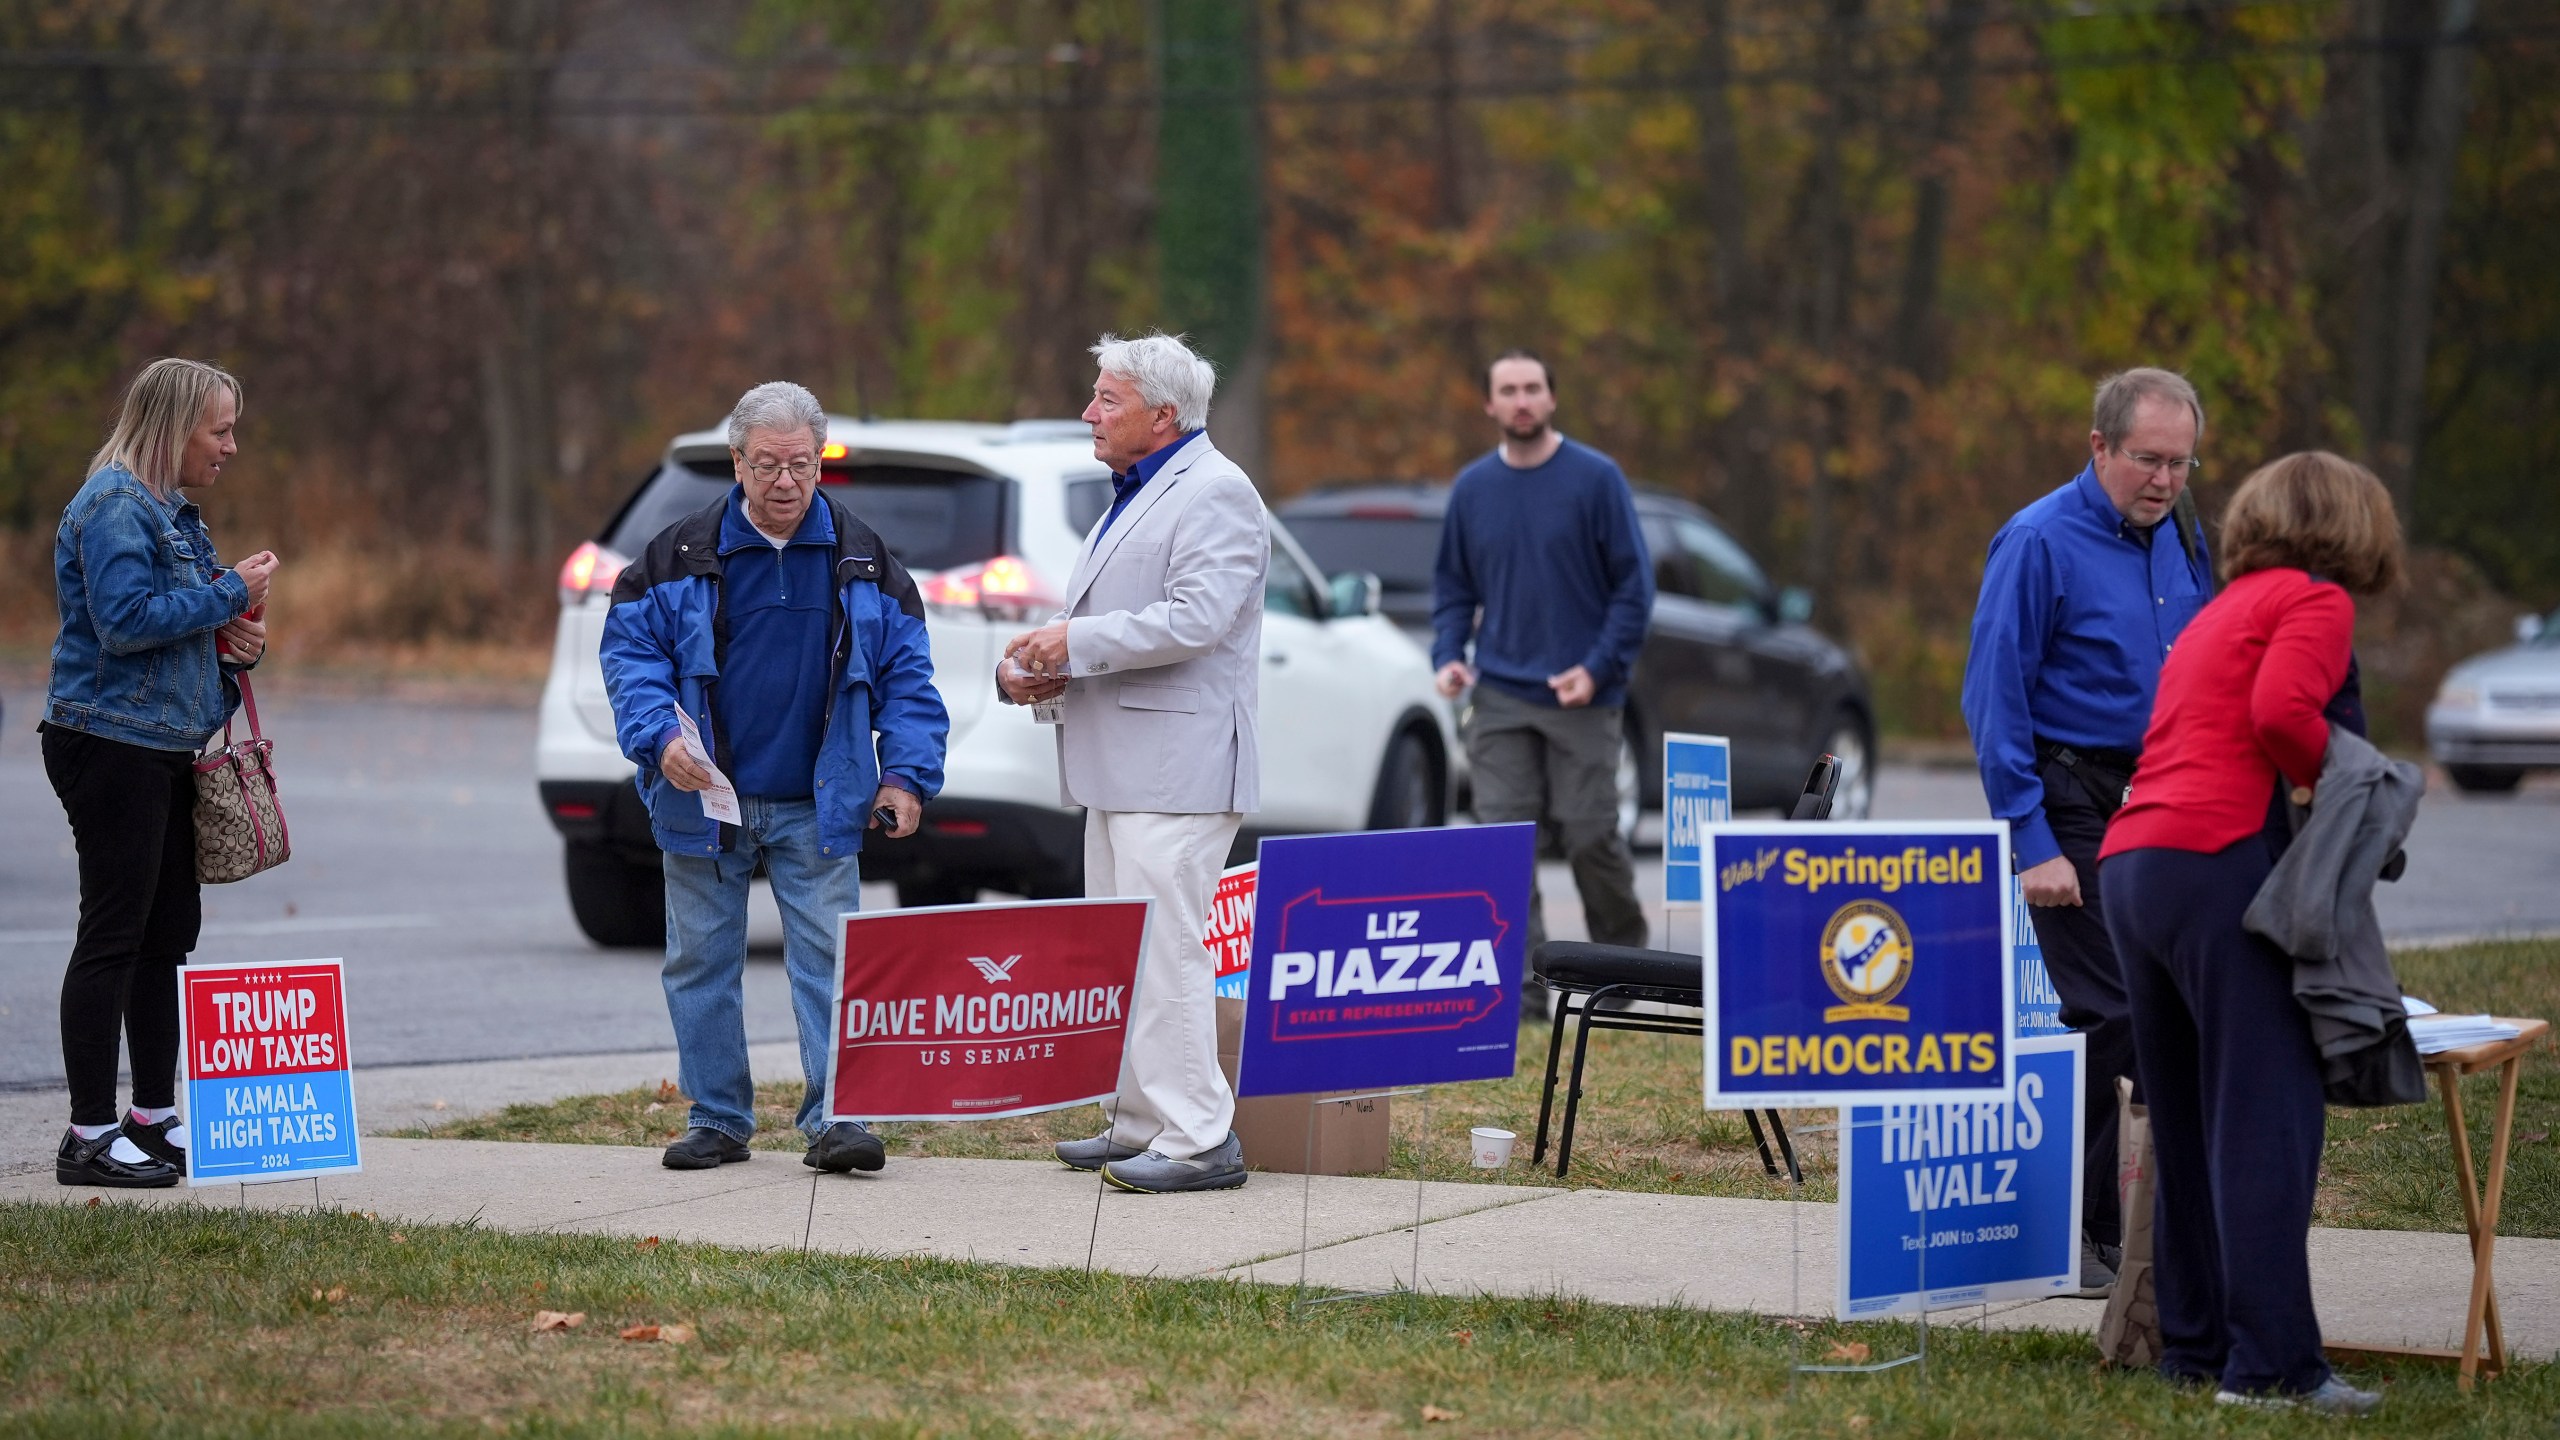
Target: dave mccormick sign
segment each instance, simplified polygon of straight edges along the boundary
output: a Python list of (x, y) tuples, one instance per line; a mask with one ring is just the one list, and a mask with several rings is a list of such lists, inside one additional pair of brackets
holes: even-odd
[(955, 1120), (1020, 1115), (1105, 1100), (1115, 1091), (1151, 902), (1139, 898), (1014, 903), (857, 914), (842, 916), (827, 1090), (829, 1120)]
[(2006, 828), (1996, 822), (1942, 823), (1825, 822), (1728, 824), (1709, 832), (1707, 878), (1713, 889), (1705, 914), (1705, 1102), (1708, 1108), (1809, 1107), (1964, 1099), (1996, 1100), (2008, 1092), (2014, 1031), (2012, 917)]
[(1239, 1057), (1239, 1096), (1275, 1095), (1507, 1077), (1514, 1071), (1529, 899), (1534, 878), (1534, 825), (1511, 825), (1265, 839), (1260, 847), (1247, 1008)]
[(289, 962), (192, 963), (178, 969), (181, 1061), (179, 1095), (188, 1132), (188, 1182), (193, 1185), (292, 1179), (360, 1170), (340, 959)]

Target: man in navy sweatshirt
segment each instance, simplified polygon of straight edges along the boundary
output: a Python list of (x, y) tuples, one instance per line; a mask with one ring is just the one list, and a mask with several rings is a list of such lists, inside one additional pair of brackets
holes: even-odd
[[(1634, 890), (1633, 857), (1618, 824), (1617, 772), (1627, 683), (1645, 634), (1655, 591), (1627, 480), (1609, 456), (1563, 437), (1551, 424), (1556, 405), (1550, 368), (1533, 353), (1515, 348), (1494, 359), (1486, 374), (1487, 412), (1502, 429), (1501, 445), (1460, 472), (1448, 504), (1436, 565), (1433, 658), (1442, 695), (1453, 697), (1474, 686), (1468, 740), (1477, 818), (1483, 823), (1542, 822), (1560, 833), (1584, 907), (1591, 940), (1643, 947), (1649, 930)], [(1545, 939), (1542, 910), (1533, 893), (1530, 945)]]

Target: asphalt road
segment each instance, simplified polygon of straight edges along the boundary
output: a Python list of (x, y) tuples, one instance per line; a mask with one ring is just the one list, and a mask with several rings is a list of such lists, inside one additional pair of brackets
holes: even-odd
[[(562, 888), (559, 842), (536, 804), (531, 770), (534, 718), (530, 709), (271, 696), (267, 707), (295, 849), (285, 866), (241, 884), (207, 888), (201, 960), (347, 958), (355, 1060), (364, 1066), (631, 1052), (672, 1046), (654, 955), (592, 948), (574, 927)], [(43, 774), (33, 722), (40, 698), (25, 676), (0, 681), (8, 721), (0, 737), (0, 1089), (59, 1086), (58, 988), (76, 912), (76, 873), (68, 829)], [(2384, 891), (2385, 924), (2400, 936), (2560, 929), (2560, 785), (2543, 781), (2515, 798), (2484, 802), (2432, 794), (2422, 815), (2408, 881)], [(1878, 808), (1896, 818), (1981, 816), (1981, 798), (1969, 773), (1888, 767)], [(779, 924), (759, 894), (758, 953), (748, 972), (750, 1038), (786, 1041), (791, 1025), (779, 962)], [(1578, 935), (1581, 910), (1559, 865), (1543, 872), (1553, 934)], [(1658, 856), (1640, 863), (1642, 887), (1659, 898)], [(886, 886), (871, 886), (866, 904), (891, 904)]]

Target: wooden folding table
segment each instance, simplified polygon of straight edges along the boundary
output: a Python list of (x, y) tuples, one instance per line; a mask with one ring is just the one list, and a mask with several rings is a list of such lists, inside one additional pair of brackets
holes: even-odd
[[(2507, 1359), (2492, 1282), (2492, 1264), (2522, 1059), (2551, 1032), (2548, 1020), (2497, 1016), (2520, 1031), (2515, 1037), (2424, 1057), (2424, 1063), (2437, 1082), (2445, 1112), (2474, 1264), (2461, 1349), (2332, 1343), (2331, 1352), (2413, 1356), (2457, 1363), (2462, 1388), (2469, 1389), (2477, 1377), (2503, 1374)], [(2484, 1188), (2476, 1172), (2460, 1092), (2460, 1079), (2495, 1068), (2501, 1072)]]

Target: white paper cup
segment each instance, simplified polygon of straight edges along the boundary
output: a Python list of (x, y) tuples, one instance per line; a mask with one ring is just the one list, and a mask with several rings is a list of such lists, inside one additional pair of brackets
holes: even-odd
[(1509, 1162), (1517, 1137), (1514, 1131), (1494, 1127), (1476, 1127), (1471, 1130), (1472, 1162), (1476, 1169), (1501, 1169)]

